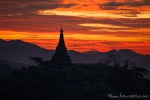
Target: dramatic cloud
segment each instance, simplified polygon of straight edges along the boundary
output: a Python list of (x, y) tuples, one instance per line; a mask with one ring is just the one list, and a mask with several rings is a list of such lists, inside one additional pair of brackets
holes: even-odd
[(59, 26), (63, 26), (68, 34), (70, 33), (73, 34), (100, 34), (118, 36), (136, 36), (138, 33), (138, 36), (148, 36), (146, 35), (150, 34), (150, 18), (141, 18), (135, 19), (109, 18), (99, 18), (95, 19), (89, 18), (73, 17), (69, 16), (59, 16), (55, 15), (47, 16), (39, 15), (35, 15), (33, 16), (29, 16), (23, 17), (25, 16), (19, 17), (1, 17), (0, 24), (0, 30), (18, 31), (21, 32), (36, 32), (37, 34), (41, 32), (48, 32), (52, 34), (53, 34), (59, 31)]
[(111, 11), (116, 10), (118, 11), (114, 13), (120, 14), (127, 17), (137, 17), (137, 14), (143, 13), (141, 11), (142, 8), (139, 9), (138, 7), (150, 7), (150, 0), (125, 0), (121, 1), (113, 0), (113, 1), (111, 0), (102, 4), (99, 4), (100, 9), (105, 10), (113, 10)]
[[(29, 16), (23, 17), (25, 16), (19, 17), (1, 17), (0, 24), (0, 30), (19, 31), (24, 32), (22, 31), (29, 32), (57, 32), (58, 30), (58, 26), (59, 26), (63, 25), (67, 32), (75, 33), (90, 34), (98, 34), (98, 33), (93, 31), (100, 30), (104, 33), (99, 33), (101, 34), (105, 34), (105, 32), (109, 31), (112, 32), (116, 31), (117, 32), (136, 32), (142, 29), (146, 31), (150, 31), (150, 30), (148, 30), (150, 27), (150, 20), (148, 17), (147, 19), (143, 18), (134, 19), (110, 18), (99, 18), (95, 19), (89, 18), (73, 17), (69, 16), (59, 16), (55, 15), (47, 16), (40, 15), (37, 15), (33, 16)], [(112, 34), (111, 32), (110, 34)]]
[(36, 14), (38, 10), (42, 10), (53, 9), (60, 7), (64, 8), (68, 8), (72, 6), (77, 5), (72, 3), (67, 4), (63, 4), (62, 1), (63, 0), (3, 0), (5, 1), (0, 1), (0, 6), (1, 4), (0, 11), (0, 15), (4, 15), (7, 16), (5, 15), (12, 16), (16, 15), (29, 14)]
[(99, 5), (100, 8), (104, 10), (111, 10), (118, 9), (116, 8), (122, 6), (135, 7), (148, 6), (150, 6), (150, 0), (126, 0), (123, 2), (118, 2), (115, 0), (111, 1), (110, 1)]

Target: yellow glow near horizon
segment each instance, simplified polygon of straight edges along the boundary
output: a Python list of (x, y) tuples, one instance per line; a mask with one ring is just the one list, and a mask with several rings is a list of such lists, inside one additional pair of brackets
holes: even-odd
[(101, 40), (114, 41), (137, 41), (143, 39), (142, 37), (136, 37), (138, 38), (132, 37), (123, 37), (123, 38), (118, 36), (108, 35), (93, 35), (79, 34), (74, 34), (72, 35), (67, 35), (64, 37), (68, 38), (80, 40)]
[(107, 28), (127, 28), (129, 27), (121, 26), (116, 26), (107, 24), (103, 24), (91, 23), (86, 23), (84, 24), (78, 24), (81, 26), (96, 27), (100, 27)]
[(37, 13), (40, 15), (56, 15), (65, 16), (69, 16), (84, 17), (89, 17), (96, 18), (100, 17), (113, 18), (150, 18), (150, 13), (143, 13), (137, 14), (137, 17), (131, 16), (126, 16), (123, 14), (119, 14), (111, 12), (107, 12), (97, 11), (67, 11), (63, 10), (65, 11), (61, 10), (39, 10)]
[(111, 14), (102, 13), (102, 11), (100, 14), (95, 11), (62, 11), (48, 10), (42, 10), (44, 11), (41, 10), (37, 12), (39, 13), (37, 14), (44, 15), (56, 15), (69, 16), (85, 17), (107, 17), (108, 15), (111, 16)]
[(58, 39), (58, 35), (57, 37), (56, 33), (52, 33), (50, 34), (46, 32), (42, 34), (41, 33), (37, 33), (25, 32), (9, 31), (0, 31), (0, 38), (8, 40), (7, 39), (13, 40), (18, 39), (34, 39), (32, 38), (37, 39)]
[(0, 38), (3, 39), (13, 39), (11, 40), (16, 39), (23, 39), (28, 37), (25, 35), (27, 32), (22, 32), (8, 31), (0, 31)]
[[(109, 41), (113, 43), (114, 42), (118, 43), (116, 47), (114, 46), (113, 50), (115, 48), (121, 49), (122, 48), (126, 48), (134, 50), (137, 52), (144, 54), (149, 54), (149, 51), (142, 51), (142, 49), (143, 48), (149, 48), (149, 45), (150, 37), (142, 36), (144, 37), (139, 36), (133, 37), (135, 36), (121, 36), (115, 35), (116, 33), (114, 32), (115, 34), (104, 35), (100, 34), (70, 34), (66, 32), (65, 32), (64, 36), (65, 42), (67, 46), (67, 48), (71, 50), (73, 49), (82, 52), (80, 51), (90, 50), (93, 48), (97, 48), (95, 50), (107, 51), (112, 49), (110, 47), (109, 49), (109, 44), (107, 45), (99, 42), (104, 41), (109, 42)], [(56, 46), (58, 42), (59, 38), (59, 32), (51, 34), (49, 33), (41, 33), (43, 34), (35, 33), (24, 32), (6, 31), (0, 31), (0, 35), (1, 39), (8, 40), (15, 40), (17, 39), (32, 43), (37, 45), (43, 48), (48, 49), (55, 49)], [(92, 42), (94, 44), (96, 44), (91, 47)], [(73, 46), (71, 45), (80, 45), (78, 46)], [(104, 48), (99, 48), (101, 47), (98, 45), (100, 45)], [(140, 47), (138, 49), (137, 45), (138, 46)], [(86, 48), (85, 46), (86, 44)], [(8, 34), (5, 34), (6, 33)], [(96, 43), (97, 42), (99, 43)], [(138, 44), (139, 43), (141, 44)]]
[[(120, 36), (110, 35), (106, 35), (96, 34), (98, 35), (88, 34), (89, 35), (85, 34), (73, 34), (65, 33), (64, 37), (67, 41), (69, 38), (69, 40), (73, 39), (78, 40), (103, 40), (118, 41), (137, 41), (141, 39), (148, 39), (145, 37), (123, 37), (123, 38)], [(10, 40), (19, 39), (57, 39), (58, 41), (59, 37), (59, 34), (54, 33), (52, 34), (47, 33), (43, 34), (34, 33), (33, 35), (33, 32), (31, 36), (30, 34), (32, 33), (24, 32), (6, 31), (0, 31), (1, 34), (0, 35), (1, 39), (5, 39), (7, 40), (12, 39)]]
[(127, 30), (120, 29), (118, 30), (109, 29), (105, 28), (107, 29), (104, 28), (102, 29), (92, 29), (89, 31), (97, 32), (95, 31), (100, 32), (135, 32), (139, 33), (137, 32), (147, 33), (147, 35), (150, 31), (150, 29), (149, 28), (145, 28), (133, 29), (131, 28), (130, 30), (130, 28)]

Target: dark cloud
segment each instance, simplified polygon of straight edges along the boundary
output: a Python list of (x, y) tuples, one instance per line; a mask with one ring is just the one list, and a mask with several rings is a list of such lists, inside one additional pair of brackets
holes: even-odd
[(61, 7), (65, 8), (69, 8), (78, 4), (70, 3), (70, 4), (66, 4)]
[(120, 12), (116, 12), (116, 14), (120, 14), (126, 17), (137, 17), (137, 14), (140, 14), (141, 12), (133, 10), (127, 10)]
[(117, 9), (118, 6), (124, 6), (124, 3), (120, 2), (119, 2), (113, 1), (115, 2), (107, 2), (99, 5), (99, 7), (103, 10), (112, 10)]
[(104, 41), (100, 42), (100, 43), (108, 45), (115, 45), (119, 43), (115, 41)]
[(150, 0), (142, 0), (138, 1), (134, 0), (125, 0), (124, 2), (110, 1), (99, 5), (100, 8), (104, 10), (112, 10), (117, 9), (117, 8), (122, 6), (135, 7), (148, 6), (150, 6)]
[(60, 7), (64, 8), (68, 8), (73, 6), (77, 4), (69, 3), (71, 4), (62, 4), (62, 0), (12, 0), (14, 1), (10, 0), (6, 0), (4, 1), (0, 1), (0, 6), (1, 4), (0, 11), (0, 15), (4, 15), (11, 14), (15, 15), (16, 14), (35, 14), (38, 10), (42, 10), (53, 9)]
[(87, 4), (83, 4), (83, 6), (89, 6)]
[(150, 0), (138, 0), (140, 1), (134, 0), (126, 0), (123, 2), (118, 2), (115, 0), (111, 1), (111, 0), (107, 2), (102, 4), (99, 4), (99, 7), (103, 10), (120, 10), (116, 12), (118, 13), (116, 14), (120, 14), (127, 17), (137, 17), (137, 14), (142, 13), (140, 12), (135, 9), (129, 9), (129, 7), (134, 7), (135, 8), (145, 6), (150, 6)]

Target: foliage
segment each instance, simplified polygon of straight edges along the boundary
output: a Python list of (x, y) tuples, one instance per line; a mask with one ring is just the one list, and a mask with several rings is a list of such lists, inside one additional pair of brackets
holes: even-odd
[(113, 94), (117, 95), (120, 93), (127, 95), (138, 94), (144, 95), (145, 94), (150, 94), (150, 80), (144, 78), (143, 75), (146, 75), (150, 73), (145, 69), (141, 68), (140, 68), (130, 64), (128, 59), (123, 66), (119, 66), (121, 65), (116, 62), (114, 64), (110, 65), (102, 62), (93, 64), (74, 64), (73, 66), (67, 67), (54, 67), (51, 66), (49, 61), (45, 61), (41, 58), (37, 57), (32, 57), (31, 60), (32, 60), (37, 64), (31, 66), (27, 68), (23, 67), (20, 71), (15, 71), (11, 74), (10, 78), (4, 80), (4, 79), (0, 81), (0, 100), (108, 100), (108, 94)]
[(6, 64), (1, 64), (0, 67), (0, 79), (7, 78), (11, 75), (9, 74), (16, 68), (13, 68)]
[(29, 57), (31, 61), (33, 61), (37, 66), (48, 67), (49, 67), (50, 63), (50, 61), (48, 60), (44, 61), (41, 57)]

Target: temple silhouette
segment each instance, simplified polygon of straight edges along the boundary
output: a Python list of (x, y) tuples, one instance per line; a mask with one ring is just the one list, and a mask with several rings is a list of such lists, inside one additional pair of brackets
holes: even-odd
[(67, 48), (66, 48), (64, 40), (63, 31), (62, 27), (61, 26), (60, 35), (60, 36), (58, 44), (56, 48), (55, 53), (52, 57), (51, 62), (52, 65), (59, 65), (63, 66), (66, 65), (64, 66), (68, 65), (72, 65), (70, 57), (67, 52)]

